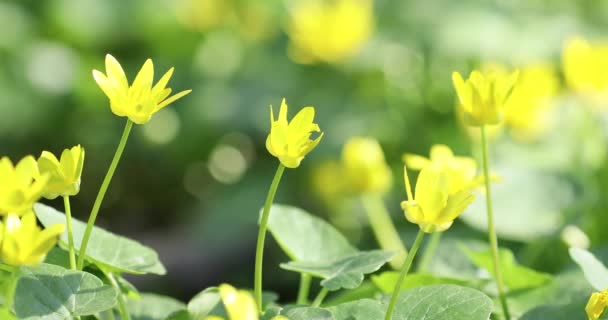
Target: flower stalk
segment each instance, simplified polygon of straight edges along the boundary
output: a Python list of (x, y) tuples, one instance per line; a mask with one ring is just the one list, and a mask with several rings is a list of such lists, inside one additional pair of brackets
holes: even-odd
[(68, 239), (69, 253), (69, 257), (70, 269), (76, 270), (76, 260), (75, 255), (74, 244), (72, 224), (72, 219), (70, 201), (69, 196), (63, 196), (64, 204), (66, 219), (66, 223)]

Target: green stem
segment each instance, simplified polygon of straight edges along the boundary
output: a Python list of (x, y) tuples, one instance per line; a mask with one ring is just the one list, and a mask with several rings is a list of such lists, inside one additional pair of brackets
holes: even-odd
[(127, 120), (121, 139), (115, 153), (114, 157), (103, 181), (98, 193), (92, 209), (90, 215), (84, 235), (82, 239), (78, 258), (77, 269), (82, 270), (86, 253), (88, 242), (90, 238), (93, 227), (106, 192), (108, 188), (125, 147), (127, 140), (133, 124), (132, 120)]
[(488, 153), (488, 142), (487, 142), (485, 126), (481, 125), (481, 137), (483, 166), (484, 180), (486, 192), (486, 203), (488, 226), (488, 233), (490, 245), (492, 253), (494, 272), (498, 293), (502, 308), (504, 317), (507, 320), (511, 320), (505, 293), (502, 275), (499, 263), (498, 243), (493, 216), (491, 194)]
[(404, 263), (407, 251), (399, 235), (379, 194), (369, 194), (362, 197), (362, 202), (369, 219), (370, 225), (379, 244), (382, 249), (396, 252), (397, 254), (390, 262), (391, 267), (398, 270)]
[(69, 256), (70, 269), (76, 270), (76, 263), (74, 247), (73, 231), (72, 226), (72, 221), (71, 208), (70, 203), (69, 196), (63, 196), (64, 204), (66, 219), (67, 230), (68, 234)]
[(325, 287), (321, 289), (321, 290), (315, 298), (312, 304), (312, 307), (320, 307), (321, 305), (321, 304), (329, 292), (329, 290)]
[(268, 192), (259, 226), (256, 250), (255, 268), (254, 291), (255, 300), (260, 314), (262, 313), (262, 276), (264, 245), (268, 220), (271, 206), (273, 202), (278, 186), (285, 168), (280, 162)]
[(117, 299), (118, 303), (119, 312), (121, 320), (129, 320), (131, 319), (130, 315), (126, 306), (126, 300), (122, 291), (113, 273), (102, 270), (102, 271), (106, 276), (116, 291), (117, 291), (118, 295)]
[(308, 297), (310, 289), (311, 283), (312, 278), (311, 275), (302, 273), (301, 276), (299, 289), (297, 298), (296, 303), (299, 305), (304, 305), (308, 303)]
[(113, 309), (109, 309), (105, 311), (104, 310), (105, 317), (104, 315), (104, 320), (115, 320), (114, 314), (114, 310)]
[(16, 268), (14, 268), (10, 278), (9, 282), (5, 296), (5, 304), (9, 311), (12, 311), (12, 308), (14, 300), (15, 293), (18, 282), (20, 270), (17, 266)]
[(431, 237), (425, 248), (419, 263), (418, 266), (418, 272), (425, 272), (432, 260), (439, 244), (441, 239), (442, 233), (440, 232), (436, 232), (432, 234), (431, 233)]
[(401, 289), (402, 284), (412, 264), (414, 258), (417, 252), (420, 247), (425, 234), (420, 228), (410, 251), (407, 256), (398, 279), (395, 285), (385, 318), (385, 320), (392, 320), (392, 316), (399, 293)]

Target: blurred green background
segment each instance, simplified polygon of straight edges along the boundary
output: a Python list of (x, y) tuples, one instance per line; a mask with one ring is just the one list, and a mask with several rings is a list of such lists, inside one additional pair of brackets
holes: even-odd
[[(303, 31), (312, 39), (302, 44), (293, 28), (304, 0), (45, 0), (1, 0), (0, 5), (0, 155), (14, 159), (48, 150), (58, 154), (62, 149), (81, 143), (87, 152), (80, 194), (72, 200), (75, 217), (85, 221), (116, 147), (125, 121), (111, 114), (108, 101), (91, 77), (91, 69), (103, 70), (106, 52), (118, 58), (131, 81), (147, 57), (154, 60), (157, 76), (172, 66), (177, 68), (169, 86), (178, 91), (191, 88), (194, 92), (155, 115), (149, 123), (134, 129), (97, 221), (101, 226), (136, 239), (157, 249), (169, 272), (167, 276), (132, 279), (144, 291), (155, 291), (187, 299), (205, 287), (225, 282), (244, 287), (252, 287), (257, 216), (278, 161), (267, 153), (264, 143), (269, 130), (269, 105), (277, 107), (285, 96), (292, 116), (303, 106), (314, 104), (324, 139), (296, 170), (287, 170), (275, 201), (300, 206), (333, 222), (360, 248), (376, 247), (357, 196), (339, 192), (331, 161), (339, 161), (342, 145), (351, 136), (372, 136), (380, 141), (394, 175), (392, 191), (384, 197), (404, 240), (417, 229), (406, 221), (398, 204), (404, 199), (401, 156), (405, 152), (427, 155), (431, 144), (445, 143), (461, 155), (477, 155), (477, 147), (457, 118), (451, 71), (466, 72), (488, 63), (521, 68), (540, 62), (552, 69), (556, 84), (547, 100), (551, 126), (526, 139), (507, 128), (495, 136), (492, 151), (494, 170), (504, 178), (496, 187), (498, 230), (504, 245), (513, 248), (522, 262), (544, 271), (556, 271), (569, 263), (566, 248), (572, 242), (600, 250), (606, 245), (608, 172), (605, 159), (606, 133), (605, 109), (597, 108), (569, 90), (561, 70), (564, 41), (575, 35), (597, 39), (607, 35), (608, 1), (570, 0), (469, 1), (455, 0), (401, 1), (371, 0), (365, 12), (346, 13), (342, 20), (321, 14), (301, 17)], [(285, 301), (294, 297), (298, 281), (295, 275), (279, 269), (276, 263), (288, 260), (271, 239), (265, 263), (265, 287), (280, 292)], [(448, 234), (454, 237), (483, 239), (483, 203), (478, 201)], [(332, 58), (307, 52), (307, 43), (343, 41)], [(50, 204), (63, 208), (59, 200)]]

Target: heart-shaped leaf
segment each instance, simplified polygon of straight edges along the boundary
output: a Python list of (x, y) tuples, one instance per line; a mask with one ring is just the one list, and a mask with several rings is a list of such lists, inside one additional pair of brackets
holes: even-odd
[(35, 320), (52, 320), (73, 319), (74, 316), (94, 314), (112, 308), (116, 303), (116, 291), (110, 286), (104, 285), (100, 279), (91, 274), (80, 271), (70, 270), (57, 266), (44, 263), (33, 267), (21, 267), (19, 280), (16, 289), (14, 306), (16, 314), (20, 319)]
[[(167, 272), (159, 259), (157, 254), (154, 250), (135, 241), (112, 233), (98, 227), (93, 227), (87, 250), (87, 259), (109, 272), (140, 274), (150, 273), (162, 275)], [(65, 224), (65, 215), (51, 207), (39, 203), (34, 206), (34, 210), (38, 218), (45, 227), (48, 227), (55, 224)], [(74, 242), (74, 246), (77, 251), (80, 249), (82, 239), (86, 228), (86, 224), (76, 219), (72, 219)], [(62, 235), (60, 239), (60, 243), (65, 249), (67, 246), (67, 229)]]

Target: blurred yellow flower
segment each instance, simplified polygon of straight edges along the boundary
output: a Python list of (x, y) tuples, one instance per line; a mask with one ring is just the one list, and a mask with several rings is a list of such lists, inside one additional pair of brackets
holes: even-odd
[(340, 202), (347, 189), (347, 186), (344, 180), (342, 165), (337, 160), (330, 160), (324, 161), (314, 166), (311, 176), (312, 178), (312, 189), (322, 200), (328, 204), (335, 202)]
[(453, 151), (447, 146), (442, 144), (438, 144), (431, 147), (429, 159), (423, 156), (412, 154), (404, 154), (402, 158), (408, 168), (416, 170), (421, 170), (427, 167), (433, 166), (442, 170), (447, 174), (449, 181), (449, 188), (448, 193), (451, 195), (459, 191), (467, 189), (468, 190), (477, 186), (484, 180), (477, 175), (477, 166), (475, 160), (470, 157), (454, 156)]
[(383, 151), (377, 140), (371, 138), (357, 137), (352, 137), (345, 144), (342, 151), (342, 162), (344, 167), (344, 171), (349, 185), (353, 191), (363, 193), (385, 193), (390, 189), (392, 181), (392, 175), (389, 167), (385, 160)]
[[(225, 308), (228, 318), (227, 320), (258, 320), (258, 311), (253, 297), (249, 292), (242, 290), (238, 290), (227, 284), (222, 284), (218, 287), (220, 296)], [(204, 320), (225, 320), (221, 317), (217, 316), (209, 316), (204, 318)], [(285, 316), (276, 316), (271, 319), (274, 320), (288, 320)]]
[(290, 168), (297, 168), (305, 156), (317, 146), (323, 136), (323, 132), (314, 140), (310, 140), (310, 135), (314, 132), (320, 132), (319, 126), (313, 122), (315, 113), (314, 107), (311, 106), (301, 109), (289, 123), (287, 120), (287, 115), (288, 107), (284, 98), (279, 109), (278, 119), (275, 121), (272, 106), (270, 110), (271, 131), (266, 140), (266, 148), (273, 156), (277, 157), (284, 166)]
[(85, 156), (85, 149), (78, 145), (70, 149), (65, 149), (62, 153), (59, 161), (55, 155), (47, 151), (43, 151), (38, 161), (38, 168), (41, 174), (47, 174), (50, 178), (48, 183), (44, 189), (43, 196), (48, 199), (54, 199), (59, 196), (72, 196), (77, 194), (80, 190), (81, 175)]
[(595, 320), (599, 319), (608, 305), (608, 290), (605, 290), (601, 292), (596, 292), (592, 294), (585, 308), (587, 315), (589, 320)]
[(49, 250), (55, 246), (58, 237), (64, 230), (64, 224), (56, 224), (48, 228), (43, 230), (37, 225), (36, 218), (33, 212), (30, 211), (20, 218), (14, 214), (7, 215), (4, 222), (0, 223), (1, 242), (0, 249), (0, 256), (3, 262), (13, 266), (28, 265), (33, 265), (41, 263), (45, 258)]
[(0, 214), (6, 214), (11, 213), (21, 215), (26, 213), (31, 210), (33, 204), (39, 200), (48, 181), (48, 176), (39, 174), (37, 164), (35, 158), (31, 156), (27, 156), (22, 159), (14, 166), (12, 162), (7, 156), (0, 159)]
[(418, 177), (414, 196), (411, 189), (406, 167), (404, 165), (404, 176), (408, 200), (402, 202), (401, 206), (404, 211), (407, 220), (418, 225), (426, 233), (442, 232), (448, 229), (456, 218), (474, 201), (475, 197), (470, 191), (466, 189), (450, 194), (450, 179), (447, 171), (435, 165), (431, 165), (422, 169)]
[(518, 70), (509, 74), (503, 74), (500, 72), (491, 72), (485, 73), (475, 70), (470, 75), (466, 82), (458, 72), (454, 72), (452, 76), (453, 83), (461, 106), (464, 113), (464, 119), (466, 124), (473, 126), (491, 125), (500, 123), (503, 119), (503, 109), (509, 98), (512, 92), (518, 77)]
[(112, 112), (118, 116), (127, 117), (136, 124), (143, 124), (149, 121), (152, 115), (171, 103), (191, 92), (191, 90), (182, 91), (170, 97), (169, 96), (172, 90), (166, 86), (173, 73), (173, 68), (169, 69), (153, 87), (154, 70), (152, 61), (149, 58), (144, 64), (131, 85), (129, 85), (125, 74), (119, 62), (112, 56), (108, 54), (105, 61), (106, 75), (97, 70), (93, 70), (93, 76), (98, 85), (109, 98)]
[(591, 43), (584, 39), (576, 37), (568, 40), (564, 47), (562, 55), (562, 63), (564, 75), (567, 83), (574, 91), (585, 96), (596, 103), (605, 105), (608, 100), (608, 41)]
[(317, 62), (338, 63), (358, 52), (373, 32), (374, 27), (373, 0), (308, 0), (300, 2), (293, 8), (288, 29), (288, 33), (290, 40), (290, 52), (295, 61), (303, 63), (313, 63)]
[(187, 27), (196, 31), (205, 32), (215, 27), (217, 27), (223, 24), (227, 21), (235, 17), (234, 8), (231, 1), (223, 0), (179, 0), (174, 2), (177, 17), (179, 21)]

